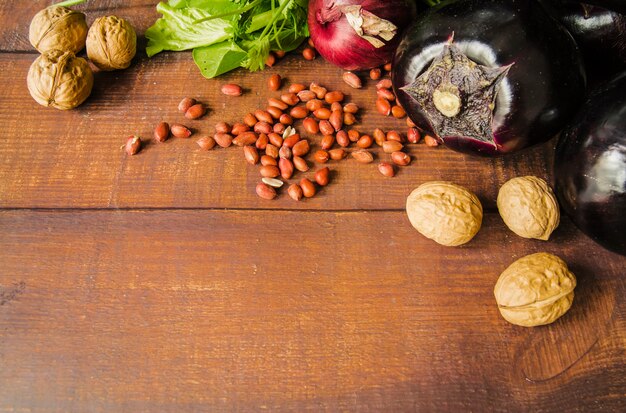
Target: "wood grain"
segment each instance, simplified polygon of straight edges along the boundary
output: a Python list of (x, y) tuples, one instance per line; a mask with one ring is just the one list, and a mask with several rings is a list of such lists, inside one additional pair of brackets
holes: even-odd
[[(195, 208), (255, 208), (356, 210), (363, 209), (402, 209), (408, 192), (428, 180), (450, 180), (474, 190), (488, 208), (493, 208), (499, 186), (514, 176), (531, 174), (550, 179), (552, 143), (503, 159), (483, 159), (460, 154), (442, 147), (430, 148), (423, 144), (409, 145), (412, 164), (401, 169), (394, 179), (384, 178), (377, 170), (376, 164), (362, 165), (351, 159), (329, 163), (334, 183), (309, 202), (295, 203), (285, 195), (275, 202), (259, 200), (253, 189), (259, 181), (258, 168), (245, 164), (241, 148), (215, 149), (209, 152), (200, 152), (193, 137), (187, 140), (172, 139), (163, 144), (148, 144), (140, 154), (130, 158), (120, 148), (127, 136), (136, 134), (150, 141), (154, 126), (161, 120), (186, 123), (199, 134), (213, 134), (215, 123), (220, 120), (239, 121), (248, 112), (265, 107), (267, 97), (280, 95), (266, 90), (265, 84), (271, 73), (280, 73), (290, 82), (306, 82), (317, 81), (331, 89), (339, 89), (349, 94), (349, 98), (364, 109), (358, 129), (369, 134), (376, 128), (406, 130), (405, 122), (373, 113), (371, 103), (375, 95), (374, 81), (362, 90), (350, 90), (341, 80), (341, 69), (332, 68), (322, 60), (308, 62), (291, 55), (272, 69), (253, 73), (241, 70), (212, 80), (202, 78), (188, 53), (170, 53), (150, 60), (141, 59), (127, 71), (97, 74), (94, 92), (87, 102), (76, 110), (62, 111), (41, 107), (30, 98), (25, 83), (14, 79), (23, 79), (34, 56), (0, 54), (0, 83), (7, 85), (0, 107), (0, 118), (4, 120), (8, 132), (0, 143), (0, 208), (137, 208), (160, 207)], [(175, 109), (181, 98), (190, 95), (208, 104), (209, 114), (200, 120), (188, 121)], [(220, 85), (228, 82), (238, 83), (249, 90), (243, 97), (224, 97), (219, 91)], [(378, 160), (390, 160), (377, 147), (374, 151)], [(312, 137), (313, 148), (317, 149), (321, 136)], [(296, 174), (293, 179), (300, 178), (308, 175)]]
[[(400, 212), (162, 211), (39, 212), (8, 211), (0, 213), (0, 260), (3, 264), (0, 287), (20, 291), (0, 308), (0, 384), (0, 411), (27, 409), (35, 411), (219, 411), (272, 409), (283, 410), (555, 410), (567, 407), (609, 411), (623, 409), (624, 369), (624, 258), (599, 250), (565, 221), (551, 242), (528, 241), (511, 234), (497, 217), (490, 214), (476, 239), (463, 248), (443, 248), (417, 234)], [(516, 258), (542, 249), (563, 256), (580, 279), (572, 311), (551, 326), (529, 329), (511, 326), (499, 316), (491, 291), (500, 272)], [(550, 377), (537, 377), (547, 369)]]
[[(262, 201), (253, 192), (259, 177), (257, 169), (244, 163), (240, 147), (200, 152), (193, 139), (151, 143), (152, 127), (161, 120), (189, 123), (198, 136), (211, 133), (217, 120), (236, 121), (253, 109), (266, 107), (268, 76), (279, 72), (288, 82), (316, 82), (345, 93), (363, 109), (357, 129), (367, 133), (376, 128), (405, 130), (404, 122), (373, 113), (374, 83), (368, 80), (363, 90), (351, 90), (341, 82), (341, 71), (318, 59), (310, 63), (293, 54), (263, 72), (235, 71), (212, 81), (202, 78), (189, 53), (163, 53), (149, 60), (145, 55), (143, 32), (158, 18), (153, 0), (92, 0), (75, 8), (86, 12), (88, 21), (111, 13), (131, 20), (139, 35), (139, 53), (129, 70), (97, 74), (93, 94), (79, 109), (63, 112), (41, 107), (30, 98), (25, 82), (27, 70), (37, 55), (27, 40), (30, 17), (53, 1), (0, 1), (0, 118), (4, 127), (0, 144), (0, 412), (66, 412), (395, 411), (585, 411), (626, 411), (626, 258), (605, 251), (576, 230), (566, 216), (548, 243), (519, 238), (506, 228), (494, 209), (498, 187), (515, 176), (536, 175), (551, 181), (553, 142), (502, 159), (479, 159), (420, 144), (408, 147), (414, 160), (393, 179), (383, 178), (374, 165), (360, 165), (351, 160), (330, 163), (332, 183), (312, 199), (297, 203), (281, 193), (276, 201)], [(579, 279), (573, 309), (551, 326), (528, 329), (509, 325), (499, 315), (491, 291), (500, 272), (520, 256), (544, 250), (564, 258)], [(460, 248), (444, 248), (418, 235), (403, 212), (406, 195), (421, 182), (437, 179), (453, 181), (476, 191), (486, 210), (482, 229), (472, 242)], [(182, 96), (194, 96), (208, 105), (209, 114), (200, 121), (186, 121), (175, 109)], [(136, 157), (126, 157), (120, 147), (131, 133), (143, 136), (149, 144)], [(243, 85), (246, 92), (241, 98), (226, 98), (218, 88), (229, 81)], [(387, 157), (375, 149), (377, 160)]]

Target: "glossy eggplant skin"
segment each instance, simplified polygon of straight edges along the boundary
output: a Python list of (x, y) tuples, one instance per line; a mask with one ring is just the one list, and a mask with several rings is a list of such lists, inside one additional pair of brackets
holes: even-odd
[[(601, 7), (607, 10), (610, 10), (622, 14), (626, 14), (626, 2), (623, 0), (585, 0), (584, 3), (595, 6)], [(564, 3), (568, 3), (573, 4), (579, 3), (579, 0), (558, 0)]]
[[(454, 2), (446, 2), (419, 15), (417, 20), (405, 33), (394, 58), (392, 78), (395, 93), (412, 120), (420, 127), (435, 135), (449, 147), (458, 151), (485, 156), (497, 156), (513, 152), (549, 140), (558, 133), (576, 111), (584, 98), (586, 81), (582, 60), (577, 46), (568, 31), (547, 12), (540, 0), (461, 0)], [(495, 62), (486, 62), (483, 55), (466, 51), (468, 57), (478, 63), (488, 66), (501, 66), (514, 63), (506, 77), (510, 94), (509, 108), (492, 129), (493, 143), (481, 141), (464, 136), (438, 136), (434, 130), (428, 116), (411, 96), (401, 89), (416, 79), (424, 70), (424, 50), (443, 46), (452, 34), (456, 44), (481, 44), (490, 49), (487, 53), (495, 57)], [(504, 93), (498, 91), (498, 100)], [(496, 112), (499, 104), (496, 99)]]
[(626, 72), (622, 72), (618, 77), (592, 93), (573, 123), (563, 131), (556, 148), (554, 168), (556, 193), (562, 208), (582, 231), (607, 249), (626, 256)]
[[(626, 68), (626, 15), (600, 7), (578, 2), (572, 2), (568, 0), (549, 0), (547, 2), (556, 18), (564, 25), (574, 38), (584, 54), (587, 70), (601, 74), (610, 73), (614, 74)], [(607, 76), (603, 76), (606, 81)]]

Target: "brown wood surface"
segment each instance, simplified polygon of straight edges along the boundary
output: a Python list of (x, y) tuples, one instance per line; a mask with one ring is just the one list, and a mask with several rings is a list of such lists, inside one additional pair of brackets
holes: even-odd
[[(565, 216), (549, 242), (521, 239), (507, 229), (493, 207), (499, 186), (512, 177), (529, 174), (551, 179), (552, 142), (504, 159), (479, 159), (420, 144), (409, 147), (414, 161), (393, 179), (382, 178), (373, 165), (361, 165), (349, 160), (331, 164), (333, 182), (312, 199), (296, 203), (282, 193), (276, 201), (262, 201), (253, 194), (259, 172), (244, 162), (240, 147), (198, 152), (193, 138), (149, 145), (131, 159), (119, 149), (128, 134), (149, 136), (158, 120), (185, 121), (175, 108), (182, 96), (196, 96), (211, 109), (204, 119), (187, 123), (200, 133), (211, 133), (216, 120), (235, 121), (273, 96), (264, 86), (270, 73), (280, 73), (290, 81), (315, 82), (350, 93), (349, 99), (365, 107), (358, 129), (369, 132), (375, 127), (404, 129), (404, 123), (369, 111), (375, 91), (371, 80), (363, 90), (349, 90), (340, 80), (341, 71), (318, 59), (310, 63), (291, 55), (269, 70), (255, 73), (239, 70), (214, 80), (202, 79), (189, 53), (165, 53), (148, 60), (142, 51), (128, 70), (97, 75), (93, 95), (79, 109), (63, 112), (40, 107), (30, 98), (24, 82), (29, 65), (37, 56), (27, 41), (30, 16), (51, 2), (0, 2), (0, 118), (4, 124), (0, 146), (0, 412), (375, 411), (626, 411), (626, 259), (603, 249), (579, 232)], [(492, 291), (497, 277), (514, 259), (540, 250), (555, 253), (568, 262), (579, 281), (573, 308), (553, 325), (531, 329), (512, 326), (499, 316)], [(414, 232), (402, 210), (406, 197), (413, 187), (432, 179), (452, 180), (477, 192), (486, 209), (482, 230), (472, 242), (460, 248), (441, 247)], [(157, 17), (152, 1), (92, 1), (80, 6), (91, 22), (98, 15), (115, 14), (129, 18), (141, 34)], [(221, 84), (233, 81), (247, 88), (243, 97), (227, 98), (218, 93)]]

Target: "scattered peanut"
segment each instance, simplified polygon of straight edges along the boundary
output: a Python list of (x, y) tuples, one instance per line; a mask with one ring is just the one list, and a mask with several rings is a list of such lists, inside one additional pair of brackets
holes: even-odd
[(196, 100), (192, 98), (187, 97), (182, 99), (178, 105), (178, 110), (182, 113), (184, 114), (190, 107), (196, 104)]
[(315, 186), (309, 179), (305, 178), (303, 178), (300, 182), (299, 184), (302, 190), (304, 197), (310, 198), (314, 196), (316, 192), (316, 190)]
[(193, 120), (198, 119), (206, 114), (206, 108), (203, 104), (199, 103), (196, 104), (188, 108), (184, 115), (187, 119)]
[(382, 146), (385, 153), (391, 153), (399, 151), (403, 150), (403, 146), (400, 142), (396, 141), (385, 141)]
[(304, 139), (306, 140), (301, 140), (294, 145), (293, 148), (293, 155), (302, 157), (308, 153), (310, 149), (310, 146), (308, 140)]
[(393, 177), (395, 174), (394, 166), (386, 162), (382, 162), (378, 165), (378, 169), (380, 173), (384, 176), (389, 177)]
[(298, 201), (302, 199), (303, 195), (303, 191), (301, 187), (297, 184), (296, 185), (295, 183), (290, 185), (287, 191), (290, 197), (296, 201)]
[(270, 178), (264, 177), (263, 179), (262, 177), (262, 182), (274, 188), (279, 188), (283, 186), (284, 184), (284, 182), (279, 179), (274, 178)]
[(268, 86), (271, 91), (276, 91), (280, 89), (282, 81), (281, 76), (278, 74), (272, 74), (268, 80)]
[(392, 161), (397, 165), (404, 166), (408, 165), (410, 163), (411, 159), (409, 155), (403, 152), (399, 151), (391, 153), (391, 155)]
[(196, 142), (199, 147), (203, 150), (207, 151), (212, 149), (216, 144), (215, 139), (209, 136), (204, 136), (199, 138)]
[(259, 183), (256, 187), (256, 192), (259, 197), (265, 199), (270, 200), (274, 199), (277, 195), (277, 194), (274, 188), (264, 183)]
[(278, 166), (280, 171), (280, 175), (283, 179), (287, 180), (291, 178), (293, 174), (294, 168), (294, 166), (292, 162), (288, 159), (284, 158), (280, 158), (278, 162)]
[(228, 123), (221, 121), (223, 122), (219, 122), (215, 125), (215, 129), (217, 133), (231, 133), (231, 127)]
[(418, 143), (420, 139), (420, 134), (418, 129), (414, 127), (412, 127), (408, 129), (407, 134), (407, 141), (411, 143)]
[(373, 156), (369, 151), (363, 150), (359, 150), (352, 152), (352, 156), (357, 162), (362, 163), (369, 163), (373, 162)]
[(332, 149), (328, 151), (329, 157), (330, 155), (330, 159), (338, 161), (343, 159), (347, 156), (347, 152), (342, 148), (335, 148), (337, 149)]
[(127, 155), (132, 156), (138, 153), (141, 149), (142, 143), (141, 139), (137, 136), (128, 136), (125, 146), (124, 144), (124, 149)]
[(258, 163), (259, 161), (259, 154), (256, 148), (252, 146), (244, 146), (243, 151), (244, 149), (244, 156), (246, 160), (249, 164), (254, 165)]
[(294, 156), (292, 160), (294, 164), (294, 167), (299, 171), (304, 172), (308, 171), (309, 167), (307, 163), (303, 158), (298, 156)]
[(168, 123), (166, 122), (161, 122), (155, 127), (154, 134), (154, 139), (158, 142), (164, 142), (169, 136), (170, 132), (170, 128)]
[(322, 168), (317, 171), (316, 172), (314, 176), (315, 177), (315, 181), (321, 186), (326, 186), (329, 182), (329, 168), (327, 167), (323, 167), (325, 168)]
[(385, 116), (389, 116), (389, 115), (391, 111), (391, 106), (389, 102), (389, 101), (384, 98), (380, 97), (378, 97), (376, 101), (376, 108), (379, 113)]
[(354, 88), (358, 89), (362, 87), (362, 83), (360, 78), (355, 74), (351, 72), (344, 72), (342, 76), (343, 81), (351, 87)]
[(328, 152), (323, 150), (317, 150), (319, 151), (315, 152), (314, 157), (315, 161), (319, 163), (325, 163), (329, 161), (330, 156)]
[(179, 138), (188, 138), (191, 136), (192, 132), (186, 126), (179, 124), (172, 124), (170, 128), (171, 134), (176, 137)]
[(240, 96), (243, 94), (243, 90), (240, 85), (234, 84), (225, 84), (221, 87), (221, 91), (224, 95), (231, 96)]
[(309, 60), (310, 61), (315, 59), (316, 55), (316, 54), (315, 50), (309, 47), (306, 47), (302, 52), (302, 54), (305, 60)]
[(435, 147), (439, 145), (439, 143), (435, 138), (430, 135), (425, 135), (424, 137), (424, 141), (427, 146), (431, 147)]
[(231, 146), (233, 139), (231, 135), (230, 134), (222, 133), (216, 133), (213, 137), (217, 144), (221, 147), (225, 148)]
[(274, 178), (280, 175), (280, 171), (278, 167), (277, 166), (269, 165), (265, 165), (260, 167), (259, 171), (262, 177), (265, 177)]

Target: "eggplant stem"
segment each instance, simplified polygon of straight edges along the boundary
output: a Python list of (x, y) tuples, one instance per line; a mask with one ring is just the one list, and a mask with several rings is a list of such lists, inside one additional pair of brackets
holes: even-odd
[(462, 106), (462, 102), (460, 96), (459, 89), (448, 81), (444, 85), (443, 81), (434, 91), (432, 95), (433, 103), (435, 107), (440, 113), (449, 118), (451, 118), (459, 114)]

